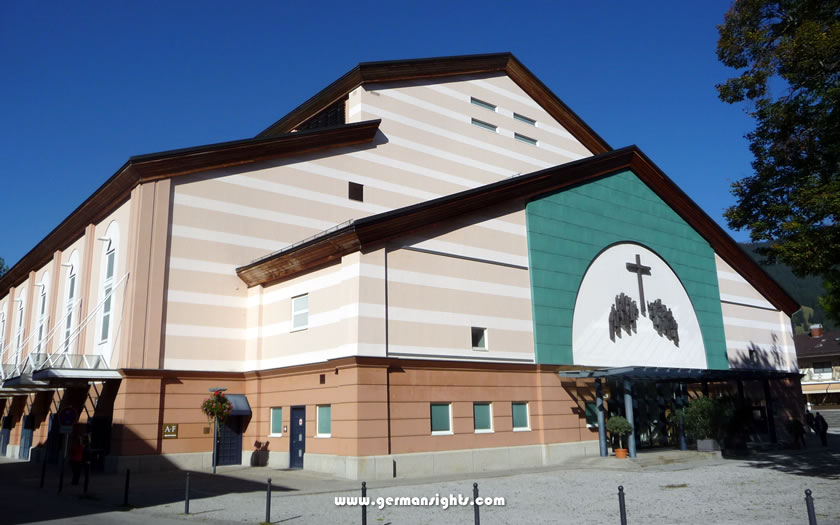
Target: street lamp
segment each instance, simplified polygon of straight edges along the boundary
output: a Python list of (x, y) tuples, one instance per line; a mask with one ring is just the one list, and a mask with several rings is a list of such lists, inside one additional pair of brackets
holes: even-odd
[[(212, 464), (213, 474), (216, 474), (217, 452), (218, 430), (218, 420), (215, 416), (213, 419), (213, 447)], [(210, 387), (209, 392), (214, 393), (219, 392), (223, 392), (227, 390), (227, 388), (221, 387), (211, 388)]]

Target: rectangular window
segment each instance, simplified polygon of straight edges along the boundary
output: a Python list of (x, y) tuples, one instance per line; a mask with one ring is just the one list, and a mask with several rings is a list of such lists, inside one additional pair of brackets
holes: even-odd
[(319, 405), (317, 408), (317, 428), (316, 435), (319, 437), (331, 437), (331, 405)]
[(488, 110), (493, 111), (495, 112), (497, 108), (495, 105), (489, 103), (473, 97), (471, 97), (471, 104), (481, 107)]
[(479, 327), (471, 327), (471, 335), (472, 345), (473, 349), (487, 350), (487, 329)]
[(431, 427), (432, 435), (452, 434), (450, 403), (440, 404), (432, 403), (430, 407)]
[(361, 184), (353, 182), (348, 182), (348, 199), (362, 202), (364, 193), (364, 186)]
[(532, 126), (536, 126), (536, 121), (523, 115), (514, 112), (513, 116), (515, 120), (528, 124)]
[(477, 119), (473, 118), (471, 122), (475, 126), (494, 132), (497, 132), (497, 126)]
[(106, 286), (104, 293), (106, 298), (104, 302), (100, 342), (105, 342), (109, 339), (109, 334), (111, 311), (111, 293), (112, 289), (110, 286)]
[(291, 302), (292, 306), (292, 330), (302, 330), (308, 328), (308, 293), (300, 296), (292, 298)]
[(283, 428), (282, 427), (282, 407), (277, 407), (275, 408), (271, 408), (270, 417), (270, 436), (281, 436)]
[(536, 146), (538, 142), (537, 140), (518, 133), (514, 133), (514, 138), (519, 141), (530, 145)]
[(111, 279), (114, 275), (115, 251), (113, 250), (107, 253), (106, 275), (106, 279)]
[(513, 402), (512, 406), (513, 431), (525, 431), (530, 430), (529, 419), (528, 403), (522, 402)]
[(831, 363), (832, 362), (827, 361), (823, 362), (814, 362), (813, 369), (815, 374), (831, 374), (832, 370)]
[(586, 424), (587, 428), (598, 428), (598, 413), (597, 404), (594, 402), (585, 402), (585, 416)]
[(474, 421), (474, 429), (475, 433), (488, 433), (493, 432), (492, 419), (492, 408), (490, 403), (473, 403)]

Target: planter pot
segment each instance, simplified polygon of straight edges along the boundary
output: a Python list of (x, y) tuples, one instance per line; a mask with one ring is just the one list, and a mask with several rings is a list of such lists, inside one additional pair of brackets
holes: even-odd
[(626, 459), (628, 455), (628, 449), (625, 449), (621, 448), (619, 449), (615, 449), (615, 452), (616, 458), (621, 459)]
[(713, 439), (697, 439), (697, 450), (703, 452), (711, 452), (720, 451), (720, 445), (718, 441)]

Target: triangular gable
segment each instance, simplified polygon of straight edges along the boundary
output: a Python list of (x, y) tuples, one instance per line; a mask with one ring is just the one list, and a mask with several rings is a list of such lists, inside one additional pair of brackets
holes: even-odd
[(597, 155), (611, 150), (609, 144), (605, 141), (520, 62), (510, 53), (474, 55), (361, 63), (256, 136), (261, 138), (305, 128), (312, 120), (323, 119), (327, 122), (330, 109), (347, 98), (351, 91), (364, 84), (380, 83), (424, 79), (435, 79), (448, 77), (501, 72), (506, 74), (591, 152)]

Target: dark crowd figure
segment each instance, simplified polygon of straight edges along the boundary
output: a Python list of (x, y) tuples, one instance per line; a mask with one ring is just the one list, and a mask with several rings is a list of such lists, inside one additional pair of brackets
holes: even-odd
[(70, 451), (70, 461), (72, 473), (72, 485), (78, 485), (81, 473), (82, 464), (84, 459), (85, 445), (82, 437), (77, 437), (73, 442)]
[(806, 432), (804, 426), (800, 420), (796, 419), (792, 419), (790, 422), (791, 431), (793, 435), (793, 448), (806, 448), (805, 437)]
[(828, 425), (823, 416), (817, 411), (815, 418), (815, 429), (821, 441), (822, 446), (827, 446), (827, 437)]
[(815, 426), (815, 418), (813, 414), (810, 410), (808, 410), (805, 416), (805, 420), (807, 425), (810, 429), (810, 431), (816, 433)]

